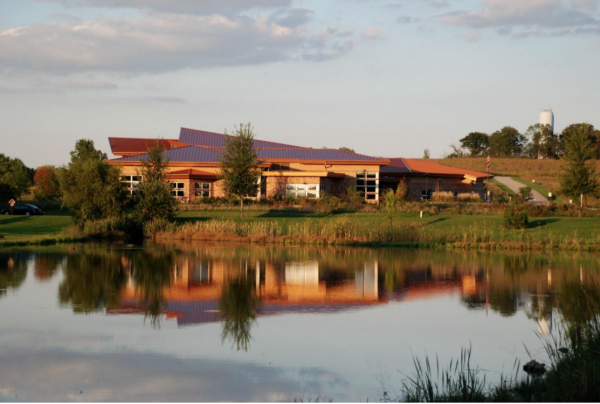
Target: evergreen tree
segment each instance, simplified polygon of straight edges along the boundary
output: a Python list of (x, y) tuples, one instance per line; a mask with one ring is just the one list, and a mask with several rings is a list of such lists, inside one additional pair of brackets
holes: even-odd
[(240, 216), (243, 217), (243, 205), (245, 196), (255, 196), (258, 190), (258, 181), (261, 175), (259, 167), (258, 152), (254, 149), (253, 142), (254, 136), (252, 127), (249, 122), (247, 125), (241, 124), (239, 128), (235, 127), (235, 133), (226, 137), (225, 146), (225, 150), (221, 159), (221, 166), (220, 177), (223, 181), (224, 190), (226, 195), (238, 197), (240, 201)]
[(593, 155), (594, 150), (592, 142), (589, 136), (590, 131), (589, 125), (581, 124), (570, 132), (569, 136), (563, 139), (564, 143), (564, 154), (563, 158), (567, 163), (560, 178), (560, 192), (565, 195), (574, 199), (579, 198), (579, 216), (581, 218), (584, 195), (592, 195), (597, 194), (599, 187), (594, 165), (587, 162)]
[(165, 151), (163, 143), (157, 140), (154, 146), (148, 150), (147, 157), (141, 161), (142, 165), (141, 173), (142, 179), (136, 190), (134, 217), (137, 222), (141, 224), (149, 222), (157, 219), (172, 220), (178, 202), (171, 194), (170, 184), (166, 180), (166, 169), (168, 165), (168, 159), (165, 159)]

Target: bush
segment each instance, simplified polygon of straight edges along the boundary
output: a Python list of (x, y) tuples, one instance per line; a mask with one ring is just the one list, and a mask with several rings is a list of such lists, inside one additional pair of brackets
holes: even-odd
[(506, 207), (504, 214), (504, 226), (509, 229), (523, 229), (527, 228), (528, 224), (528, 217), (527, 213), (523, 211), (519, 212), (516, 208), (510, 207)]
[(432, 196), (432, 200), (436, 202), (454, 201), (454, 194), (451, 192), (433, 192)]
[(459, 193), (457, 197), (459, 201), (464, 202), (480, 202), (481, 200), (480, 195), (475, 193)]

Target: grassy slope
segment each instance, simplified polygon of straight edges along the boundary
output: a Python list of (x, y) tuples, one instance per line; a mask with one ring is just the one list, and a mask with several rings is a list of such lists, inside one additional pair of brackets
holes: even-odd
[[(519, 177), (529, 182), (535, 179), (536, 183), (542, 186), (549, 191), (555, 192), (559, 187), (559, 177), (564, 162), (560, 160), (550, 160), (503, 158), (492, 158), (491, 167), (490, 172), (495, 175), (499, 175), (515, 177)], [(482, 172), (486, 171), (486, 157), (478, 157), (476, 158), (446, 159), (439, 159), (434, 161), (445, 165)], [(597, 170), (600, 167), (600, 161), (596, 161)]]
[(0, 216), (0, 236), (3, 236), (0, 242), (31, 242), (54, 237), (63, 231), (67, 227), (72, 224), (72, 220), (71, 216), (65, 215), (56, 215), (51, 214), (42, 216)]

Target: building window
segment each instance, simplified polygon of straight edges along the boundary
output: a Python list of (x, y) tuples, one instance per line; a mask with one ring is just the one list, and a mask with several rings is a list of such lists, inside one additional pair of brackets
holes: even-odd
[(210, 197), (210, 183), (204, 183), (196, 182), (195, 185), (195, 196), (199, 198), (206, 198)]
[(357, 191), (363, 193), (366, 200), (379, 200), (379, 173), (375, 172), (368, 172), (360, 172), (356, 174), (356, 187)]
[(176, 182), (178, 183), (173, 182), (171, 184), (170, 182), (171, 191), (171, 195), (174, 196), (179, 197), (183, 197), (185, 196), (184, 187), (184, 183)]
[(120, 177), (121, 181), (129, 192), (132, 195), (136, 193), (136, 189), (142, 179), (142, 176), (133, 175), (125, 175)]
[(286, 196), (294, 198), (300, 197), (312, 199), (316, 199), (320, 197), (320, 188), (319, 184), (286, 184)]

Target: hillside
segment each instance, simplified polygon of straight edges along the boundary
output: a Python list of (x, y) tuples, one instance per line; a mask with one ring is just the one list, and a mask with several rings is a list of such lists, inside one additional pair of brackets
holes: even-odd
[[(534, 159), (506, 158), (492, 158), (490, 173), (496, 175), (501, 175), (515, 177), (519, 177), (529, 182), (533, 180), (538, 184), (551, 191), (556, 191), (559, 187), (559, 178), (562, 166), (566, 162), (559, 160), (554, 160), (546, 159), (542, 160)], [(454, 167), (467, 169), (482, 172), (486, 172), (486, 157), (479, 157), (477, 158), (453, 158), (439, 159), (431, 160), (438, 163)], [(597, 172), (600, 172), (600, 161), (596, 161)]]

